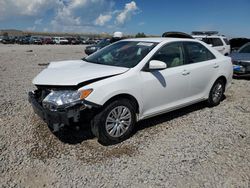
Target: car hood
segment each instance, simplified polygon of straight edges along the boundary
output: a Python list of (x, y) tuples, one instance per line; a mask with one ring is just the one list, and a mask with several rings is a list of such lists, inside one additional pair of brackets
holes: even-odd
[(99, 46), (95, 44), (96, 45), (90, 45), (85, 48), (87, 48), (98, 47), (96, 48), (101, 47)]
[(230, 57), (235, 61), (240, 61), (249, 62), (250, 64), (250, 53), (234, 53), (230, 54)]
[(104, 78), (109, 77), (115, 75), (121, 74), (130, 69), (128, 68), (118, 67), (112, 66), (102, 65), (91, 63), (81, 60), (71, 60), (69, 61), (51, 62), (50, 65), (36, 76), (33, 81), (33, 84), (37, 85), (60, 86), (76, 86), (81, 83), (98, 79), (98, 80)]

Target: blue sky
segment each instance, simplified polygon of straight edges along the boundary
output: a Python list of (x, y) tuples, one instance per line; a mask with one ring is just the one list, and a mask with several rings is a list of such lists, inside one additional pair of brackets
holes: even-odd
[(189, 33), (194, 30), (217, 30), (230, 37), (250, 37), (250, 0), (240, 0), (236, 1), (232, 0), (185, 0), (181, 1), (165, 0), (155, 0), (153, 1), (147, 0), (56, 0), (0, 0), (0, 29), (15, 29), (41, 31), (72, 32), (90, 32), (94, 33), (105, 32), (112, 33), (115, 31), (121, 31), (127, 34), (134, 34), (138, 32), (143, 32), (147, 34), (160, 35), (166, 31), (181, 31)]

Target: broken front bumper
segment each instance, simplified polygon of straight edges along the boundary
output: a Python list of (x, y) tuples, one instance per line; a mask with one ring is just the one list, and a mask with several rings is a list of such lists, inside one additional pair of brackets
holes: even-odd
[(33, 92), (29, 92), (28, 97), (29, 97), (29, 101), (32, 105), (34, 112), (44, 120), (48, 125), (59, 124), (69, 125), (73, 123), (76, 123), (81, 121), (88, 120), (90, 119), (93, 113), (94, 109), (99, 108), (100, 106), (89, 102), (87, 101), (80, 101), (80, 102), (73, 105), (68, 106), (62, 109), (59, 109), (55, 111), (52, 111), (43, 107), (38, 101), (34, 93)]

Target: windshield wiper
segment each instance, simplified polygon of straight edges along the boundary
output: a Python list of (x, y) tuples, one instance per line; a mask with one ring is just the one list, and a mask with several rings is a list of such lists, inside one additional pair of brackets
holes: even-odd
[(86, 58), (86, 57), (82, 58), (81, 60), (88, 62), (89, 62)]
[(101, 64), (100, 63), (92, 61), (87, 60), (86, 58), (82, 58), (81, 60), (91, 63), (97, 64)]

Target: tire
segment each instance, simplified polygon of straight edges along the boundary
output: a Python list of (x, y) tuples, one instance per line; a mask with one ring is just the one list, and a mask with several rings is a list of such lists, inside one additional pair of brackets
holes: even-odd
[(136, 115), (135, 108), (132, 102), (131, 102), (127, 99), (117, 99), (104, 106), (104, 108), (98, 113), (97, 113), (91, 121), (91, 130), (94, 135), (98, 138), (99, 143), (100, 143), (104, 145), (111, 145), (119, 143), (125, 140), (131, 136), (134, 129), (134, 126), (136, 122)]
[(219, 105), (223, 97), (225, 89), (225, 82), (221, 79), (220, 79), (216, 81), (213, 85), (210, 91), (208, 101), (208, 105), (211, 107)]

